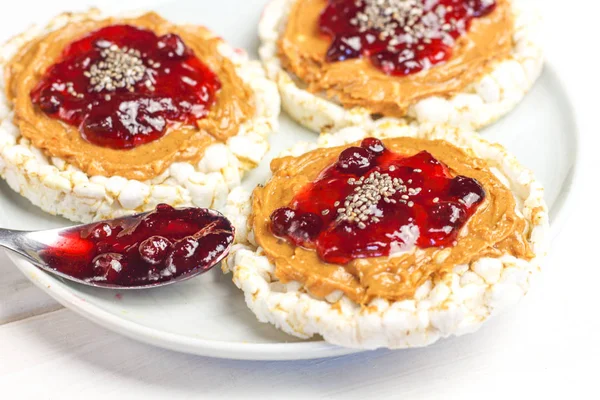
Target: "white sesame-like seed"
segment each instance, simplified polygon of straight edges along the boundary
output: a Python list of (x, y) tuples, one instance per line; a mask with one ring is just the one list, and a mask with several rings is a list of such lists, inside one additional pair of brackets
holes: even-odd
[(126, 47), (120, 47), (113, 44), (101, 51), (101, 60), (92, 64), (88, 70), (83, 73), (88, 78), (94, 92), (108, 91), (114, 91), (120, 88), (123, 88), (131, 92), (136, 84), (143, 81), (145, 86), (152, 90), (153, 86), (152, 82), (149, 78), (149, 70), (145, 65), (142, 59), (142, 55), (138, 50)]
[[(337, 221), (356, 222), (359, 228), (369, 222), (376, 223), (381, 221), (381, 218), (375, 216), (379, 201), (389, 204), (395, 204), (398, 202), (391, 197), (397, 193), (403, 193), (407, 191), (406, 186), (402, 185), (397, 178), (393, 178), (387, 173), (383, 173), (375, 171), (370, 174), (357, 179), (351, 177), (347, 182), (350, 186), (354, 186), (353, 192), (344, 199), (344, 208), (337, 208)], [(339, 201), (333, 204), (337, 207), (340, 203)]]
[(351, 24), (358, 27), (359, 32), (376, 31), (380, 40), (388, 40), (389, 51), (394, 51), (394, 47), (402, 43), (410, 45), (421, 42), (430, 43), (432, 39), (441, 39), (445, 42), (452, 43), (454, 38), (448, 33), (459, 26), (452, 19), (449, 23), (445, 20), (446, 10), (442, 5), (430, 12), (432, 1), (416, 0), (356, 0), (355, 5), (362, 8), (357, 12), (356, 16), (350, 19)]

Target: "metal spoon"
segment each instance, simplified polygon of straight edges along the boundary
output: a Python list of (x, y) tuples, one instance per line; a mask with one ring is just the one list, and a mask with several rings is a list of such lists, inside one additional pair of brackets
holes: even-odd
[[(135, 219), (140, 219), (152, 212), (145, 213), (104, 221), (100, 221), (88, 224), (56, 229), (40, 231), (23, 231), (4, 229), (0, 229), (0, 247), (10, 250), (21, 256), (37, 267), (45, 271), (71, 281), (90, 286), (113, 289), (139, 289), (159, 287), (183, 281), (204, 273), (216, 266), (228, 254), (232, 243), (225, 248), (212, 265), (196, 269), (176, 276), (169, 280), (136, 286), (123, 286), (100, 281), (84, 280), (67, 274), (50, 267), (43, 259), (42, 255), (45, 250), (50, 250), (61, 240), (66, 236), (74, 233), (78, 234), (104, 222), (112, 225), (132, 223)], [(221, 216), (221, 214), (213, 210), (208, 212)]]

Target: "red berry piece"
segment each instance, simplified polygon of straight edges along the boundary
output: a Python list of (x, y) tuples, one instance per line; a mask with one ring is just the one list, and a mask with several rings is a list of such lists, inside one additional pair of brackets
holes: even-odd
[(168, 59), (180, 59), (184, 57), (187, 52), (187, 48), (183, 41), (179, 36), (175, 34), (169, 33), (161, 37), (157, 43), (157, 47), (160, 54), (164, 57)]
[(479, 17), (484, 16), (489, 14), (496, 8), (497, 4), (495, 1), (481, 0), (467, 0), (467, 4), (473, 17)]
[(285, 207), (275, 210), (271, 215), (271, 229), (275, 235), (281, 236), (285, 236), (288, 232), (294, 218), (296, 214), (292, 209)]
[(115, 124), (116, 124), (111, 115), (90, 115), (84, 120), (82, 127), (82, 131), (81, 133), (84, 138), (89, 141), (98, 143), (108, 147), (119, 147), (114, 143), (119, 143), (120, 137), (115, 139), (112, 134)]
[(295, 242), (302, 244), (310, 241), (318, 236), (322, 228), (323, 223), (320, 217), (313, 213), (308, 212), (299, 215), (294, 218), (289, 229), (288, 235), (293, 238)]
[(461, 226), (466, 222), (467, 216), (465, 209), (460, 203), (448, 202), (440, 202), (431, 207), (429, 211), (430, 225), (437, 230), (444, 230), (447, 226), (448, 234), (453, 229)]
[(192, 268), (204, 268), (212, 266), (216, 262), (224, 257), (229, 246), (233, 240), (233, 235), (230, 234), (221, 230), (218, 230), (205, 235), (199, 239), (199, 246), (195, 256), (198, 262)]
[(174, 243), (171, 247), (165, 260), (165, 264), (166, 268), (160, 273), (164, 276), (168, 276), (185, 272), (194, 268), (200, 264), (196, 256), (199, 246), (199, 242), (194, 237), (189, 236)]
[[(177, 210), (171, 206), (167, 204), (160, 204), (156, 206), (156, 211), (145, 216), (142, 220), (140, 226), (142, 230), (149, 231), (158, 232), (164, 230), (169, 223), (170, 216), (179, 215), (186, 212), (186, 210)], [(171, 221), (171, 226), (175, 222)]]
[(340, 155), (336, 166), (343, 172), (353, 174), (361, 174), (372, 168), (372, 155), (367, 149), (360, 147), (351, 147), (344, 150)]
[(485, 198), (485, 192), (481, 185), (474, 179), (463, 176), (457, 176), (450, 182), (449, 194), (461, 200), (467, 208), (480, 204)]
[(97, 256), (92, 262), (95, 280), (105, 280), (110, 283), (115, 282), (118, 278), (122, 271), (127, 266), (123, 255), (115, 253), (107, 253)]
[(39, 97), (38, 104), (42, 111), (48, 114), (54, 114), (58, 112), (64, 100), (63, 96), (59, 93), (51, 90), (52, 89), (46, 89), (42, 91)]
[(381, 154), (385, 151), (385, 147), (381, 140), (374, 138), (365, 138), (361, 143), (361, 147), (366, 149), (368, 150), (376, 156)]
[(403, 165), (410, 167), (418, 173), (424, 174), (429, 177), (435, 177), (437, 176), (442, 177), (446, 176), (446, 167), (439, 161), (432, 156), (428, 151), (422, 151), (411, 157), (408, 159), (404, 160)]
[(184, 259), (191, 258), (198, 246), (198, 241), (194, 238), (192, 236), (188, 236), (178, 241), (173, 244), (169, 253), (169, 257), (173, 256), (177, 258), (182, 258)]
[(112, 227), (107, 223), (100, 223), (92, 229), (91, 234), (90, 232), (89, 238), (91, 238), (95, 240), (102, 240), (107, 238), (111, 236), (113, 232)]
[(157, 265), (161, 263), (167, 256), (168, 250), (172, 243), (166, 238), (161, 236), (152, 236), (141, 243), (139, 247), (139, 253), (143, 261), (153, 265)]
[(145, 232), (154, 233), (162, 233), (169, 224), (175, 223), (169, 220), (171, 216), (178, 214), (178, 210), (177, 210), (170, 206), (165, 204), (159, 204), (156, 209), (156, 211), (145, 216), (141, 221), (137, 230), (141, 230)]
[(350, 37), (340, 37), (336, 38), (330, 47), (326, 55), (326, 61), (331, 62), (342, 61), (359, 57), (361, 53), (361, 43), (360, 38), (356, 36)]
[(389, 75), (407, 75), (419, 72), (424, 68), (422, 63), (416, 58), (416, 54), (414, 50), (407, 48), (400, 51), (391, 51), (387, 50), (375, 54), (371, 57), (372, 63)]

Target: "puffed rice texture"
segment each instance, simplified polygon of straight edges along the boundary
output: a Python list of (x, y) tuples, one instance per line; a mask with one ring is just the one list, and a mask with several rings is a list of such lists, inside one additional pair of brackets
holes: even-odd
[[(493, 65), (488, 73), (465, 88), (463, 92), (457, 93), (449, 97), (433, 96), (422, 99), (409, 107), (406, 117), (407, 121), (415, 123), (449, 125), (474, 130), (490, 124), (509, 112), (520, 102), (533, 85), (541, 73), (543, 64), (541, 21), (538, 11), (526, 0), (510, 0), (515, 22), (515, 31), (513, 37), (513, 50), (510, 58)], [(281, 97), (283, 109), (293, 118), (307, 128), (316, 132), (334, 131), (347, 126), (372, 124), (373, 120), (369, 111), (363, 107), (346, 108), (326, 98), (303, 89), (296, 84), (295, 77), (282, 67), (278, 54), (277, 42), (285, 27), (286, 21), (291, 7), (296, 0), (271, 0), (265, 8), (259, 26), (259, 34), (261, 41), (259, 53), (269, 77), (277, 83)]]
[(534, 260), (528, 261), (506, 254), (499, 258), (481, 258), (468, 265), (457, 265), (449, 279), (435, 284), (430, 280), (418, 288), (413, 298), (395, 302), (376, 298), (363, 308), (339, 292), (334, 292), (325, 299), (319, 299), (310, 295), (299, 282), (282, 283), (276, 278), (274, 266), (254, 241), (252, 230), (248, 231), (247, 221), (251, 211), (250, 195), (241, 188), (230, 193), (225, 213), (238, 228), (237, 242), (223, 266), (224, 272), (232, 272), (234, 283), (244, 292), (247, 305), (261, 322), (270, 323), (291, 335), (306, 339), (319, 335), (329, 342), (341, 346), (365, 349), (384, 347), (394, 349), (425, 346), (445, 337), (473, 332), (487, 319), (519, 301), (527, 292), (534, 277), (540, 270), (540, 265), (546, 253), (546, 239), (549, 228), (547, 208), (543, 198), (543, 188), (530, 171), (524, 168), (499, 145), (488, 143), (475, 134), (457, 129), (428, 126), (415, 127), (383, 119), (369, 128), (349, 127), (335, 133), (322, 135), (316, 144), (299, 144), (282, 155), (298, 156), (317, 147), (331, 147), (351, 143), (368, 136), (383, 138), (407, 136), (446, 140), (488, 161), (493, 172), (512, 190), (517, 201), (516, 211), (527, 219), (531, 227), (529, 241), (535, 254)]
[(27, 42), (41, 35), (86, 18), (102, 19), (106, 17), (96, 10), (84, 13), (65, 13), (55, 18), (45, 27), (36, 26), (11, 40), (0, 48), (0, 174), (11, 188), (48, 213), (63, 216), (76, 222), (87, 222), (120, 217), (124, 215), (151, 210), (159, 203), (167, 203), (174, 206), (192, 206), (218, 208), (225, 205), (229, 191), (240, 184), (243, 174), (257, 165), (268, 150), (267, 136), (278, 129), (280, 101), (276, 86), (267, 79), (259, 62), (250, 60), (243, 50), (233, 48), (224, 42), (217, 49), (233, 62), (238, 74), (254, 93), (256, 112), (253, 118), (242, 125), (238, 134), (228, 139), (226, 143), (214, 144), (208, 147), (202, 160), (197, 164), (182, 162), (173, 163), (163, 174), (147, 181), (130, 180), (120, 177), (89, 176), (60, 158), (46, 156), (21, 135), (13, 122), (13, 112), (5, 93), (3, 72), (5, 64)]

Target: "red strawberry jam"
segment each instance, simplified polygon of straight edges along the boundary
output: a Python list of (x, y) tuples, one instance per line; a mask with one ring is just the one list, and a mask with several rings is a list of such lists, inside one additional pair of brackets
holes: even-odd
[(488, 15), (496, 8), (496, 0), (328, 0), (327, 6), (321, 14), (319, 22), (320, 31), (330, 37), (332, 41), (326, 56), (328, 63), (363, 57), (368, 57), (375, 66), (387, 74), (402, 76), (428, 69), (435, 65), (448, 61), (452, 54), (452, 48), (456, 39), (468, 31), (472, 19)]
[(127, 149), (147, 143), (162, 137), (170, 126), (177, 123), (193, 125), (197, 120), (206, 117), (221, 85), (217, 77), (185, 44), (179, 36), (172, 34), (158, 36), (153, 32), (126, 25), (113, 25), (93, 32), (66, 47), (57, 63), (51, 66), (31, 93), (31, 99), (45, 114), (77, 127), (83, 138), (96, 145), (117, 149)]
[(151, 213), (132, 219), (117, 220), (112, 223), (102, 222), (84, 231), (74, 230), (61, 237), (50, 250), (46, 251), (40, 256), (51, 268), (70, 276), (83, 280), (109, 286), (142, 286), (171, 280), (177, 277), (201, 270), (207, 270), (226, 256), (234, 237), (234, 229), (230, 222), (220, 214), (211, 210), (196, 208), (175, 209), (162, 203)]
[(336, 163), (323, 170), (315, 181), (307, 185), (294, 197), (289, 206), (275, 210), (271, 216), (271, 229), (274, 234), (287, 240), (296, 245), (314, 249), (322, 260), (329, 263), (344, 264), (358, 258), (389, 256), (416, 246), (420, 248), (453, 246), (460, 230), (485, 198), (484, 188), (474, 179), (463, 176), (451, 176), (446, 166), (425, 150), (411, 157), (402, 156), (386, 149), (380, 139), (366, 138), (359, 147), (350, 147), (341, 153)]

